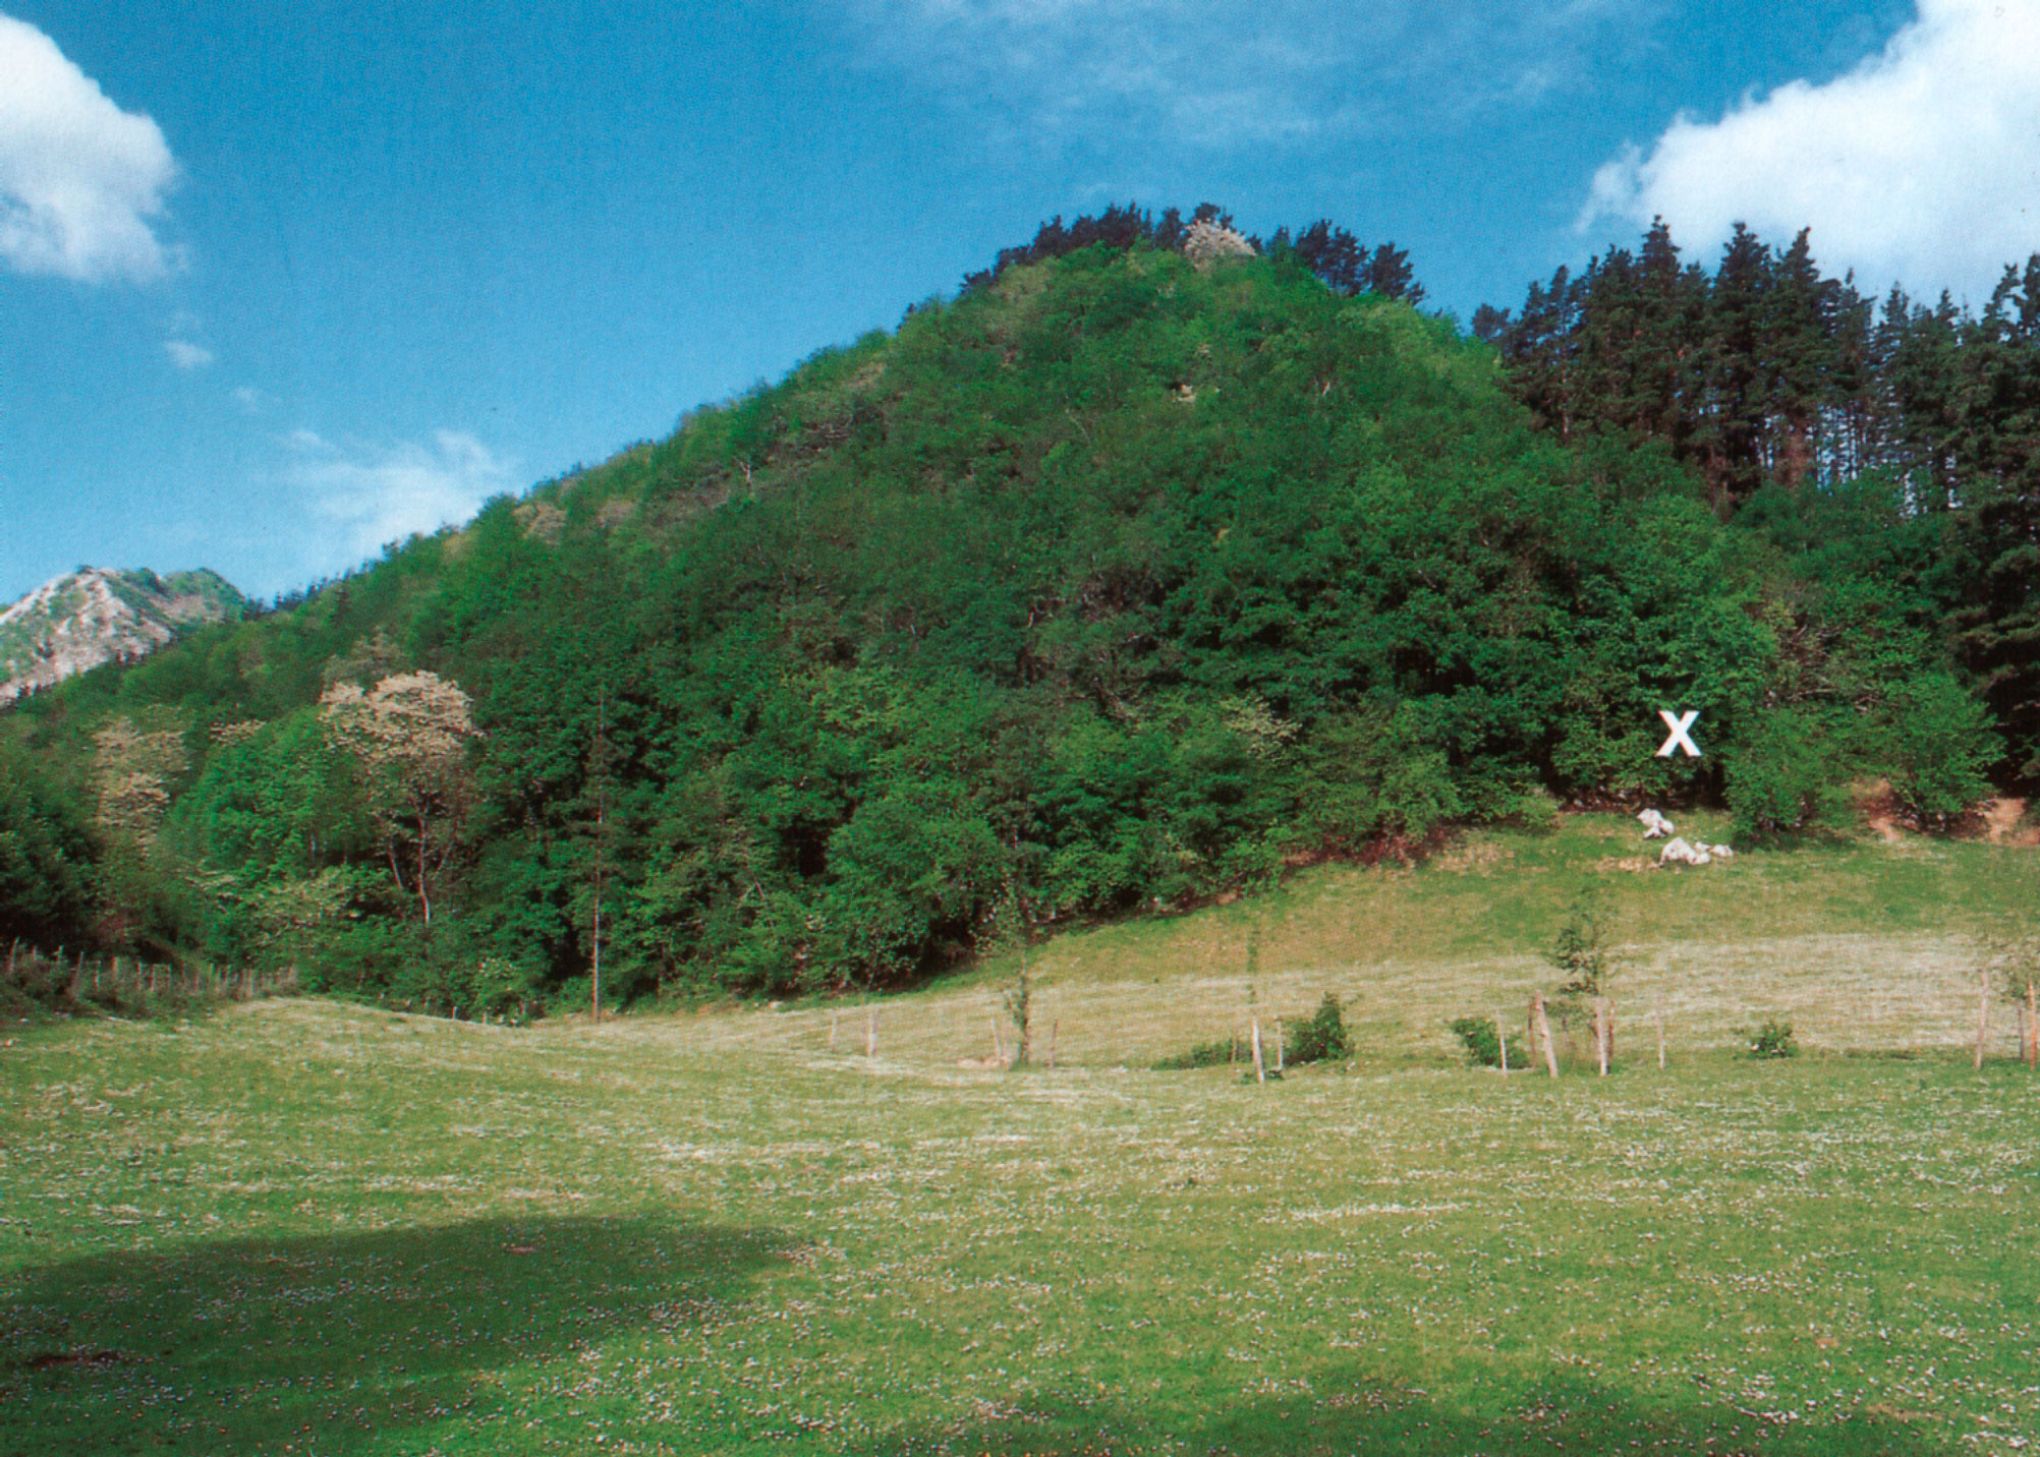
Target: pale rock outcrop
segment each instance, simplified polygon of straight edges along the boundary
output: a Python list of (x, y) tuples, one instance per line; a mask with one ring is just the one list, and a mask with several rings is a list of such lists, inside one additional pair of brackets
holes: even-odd
[(147, 571), (82, 568), (49, 581), (0, 612), (0, 705), (105, 663), (138, 659), (168, 642), (187, 626), (242, 616), (248, 604), (241, 594), (217, 574), (203, 570), (162, 575)]
[(1246, 238), (1233, 229), (1215, 221), (1201, 220), (1190, 224), (1183, 245), (1183, 253), (1195, 267), (1204, 271), (1223, 258), (1257, 256), (1254, 247)]

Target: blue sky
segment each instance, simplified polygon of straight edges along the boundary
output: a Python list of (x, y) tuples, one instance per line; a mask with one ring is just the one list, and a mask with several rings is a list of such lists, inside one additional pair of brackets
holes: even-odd
[(477, 503), (670, 430), (683, 410), (781, 373), (815, 349), (885, 326), (1054, 212), (1220, 199), (1253, 231), (1324, 215), (1409, 248), (1434, 303), (1463, 316), (1666, 212), (1687, 244), (1706, 250), (1738, 215), (1778, 238), (1811, 221), (1822, 261), (1927, 290), (1986, 291), (1997, 263), (2040, 247), (2027, 218), (2040, 176), (2040, 0), (1761, 3), (1618, 0), (1232, 4), (1176, 0), (762, 0), (748, 4), (203, 3), (37, 4), (0, 0), (0, 602), (73, 565), (214, 566), (263, 595), (349, 568), (393, 535), (465, 516)]

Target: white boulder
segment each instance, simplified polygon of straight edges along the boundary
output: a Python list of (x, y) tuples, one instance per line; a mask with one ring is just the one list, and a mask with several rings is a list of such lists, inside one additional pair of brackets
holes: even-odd
[(1645, 839), (1658, 839), (1673, 835), (1675, 828), (1674, 824), (1659, 811), (1654, 808), (1646, 808), (1637, 815), (1638, 820), (1643, 825)]
[(1690, 844), (1682, 838), (1674, 837), (1661, 849), (1658, 864), (1682, 864), (1694, 866), (1703, 866), (1711, 863), (1712, 857), (1706, 849)]

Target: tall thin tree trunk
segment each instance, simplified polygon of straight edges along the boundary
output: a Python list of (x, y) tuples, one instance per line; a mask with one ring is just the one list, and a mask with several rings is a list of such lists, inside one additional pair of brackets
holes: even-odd
[(418, 840), (417, 863), (417, 892), (421, 905), (422, 919), (425, 926), (429, 928), (431, 921), (431, 906), (427, 875), (427, 821), (422, 809), (417, 815)]
[(1989, 997), (1989, 972), (1979, 972), (1979, 1016), (1973, 1063), (1975, 1069), (1980, 1070), (1983, 1065), (1988, 1027)]
[(2029, 1069), (2040, 1068), (2040, 988), (2029, 980), (2026, 998), (2027, 1020), (2026, 1061)]
[(601, 980), (602, 904), (606, 863), (606, 794), (608, 774), (606, 756), (606, 690), (598, 692), (598, 720), (592, 754), (597, 775), (596, 857), (594, 874), (591, 945), (591, 1018), (598, 1022), (601, 1018), (600, 984)]

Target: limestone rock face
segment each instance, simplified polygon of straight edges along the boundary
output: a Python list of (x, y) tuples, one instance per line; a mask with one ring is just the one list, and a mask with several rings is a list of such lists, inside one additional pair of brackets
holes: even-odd
[(0, 612), (0, 706), (106, 662), (135, 660), (164, 645), (188, 626), (242, 617), (249, 605), (241, 593), (214, 572), (203, 570), (160, 575), (150, 571), (82, 568), (49, 581)]
[(1194, 266), (1201, 270), (1207, 269), (1220, 259), (1231, 257), (1256, 257), (1254, 246), (1238, 232), (1217, 222), (1200, 220), (1191, 224), (1188, 228), (1183, 247), (1184, 254)]

